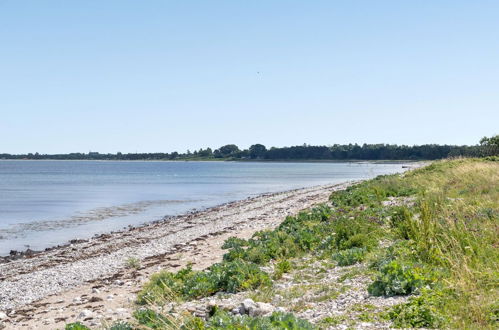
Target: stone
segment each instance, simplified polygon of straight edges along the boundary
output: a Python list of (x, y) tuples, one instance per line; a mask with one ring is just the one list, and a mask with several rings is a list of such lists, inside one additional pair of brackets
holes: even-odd
[(3, 320), (7, 318), (7, 314), (3, 312), (0, 312), (0, 320)]
[(92, 293), (97, 294), (101, 293), (100, 292), (100, 290), (96, 288), (93, 288), (92, 291)]
[(245, 299), (242, 303), (243, 310), (244, 312), (240, 314), (248, 314), (250, 310), (255, 308), (256, 306), (255, 302), (251, 299), (247, 298), (249, 299)]
[(256, 308), (255, 308), (251, 310), (249, 315), (254, 317), (257, 316), (262, 316), (270, 314), (275, 311), (275, 307), (270, 304), (261, 302), (257, 302), (259, 303), (256, 303)]
[(78, 316), (78, 319), (86, 319), (92, 317), (93, 314), (92, 311), (85, 309), (83, 310), (82, 310)]

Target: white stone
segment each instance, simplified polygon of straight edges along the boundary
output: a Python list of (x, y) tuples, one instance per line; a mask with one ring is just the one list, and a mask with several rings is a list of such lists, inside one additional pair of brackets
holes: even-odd
[(85, 309), (81, 311), (78, 317), (80, 319), (85, 319), (91, 317), (92, 317), (93, 314), (92, 311)]

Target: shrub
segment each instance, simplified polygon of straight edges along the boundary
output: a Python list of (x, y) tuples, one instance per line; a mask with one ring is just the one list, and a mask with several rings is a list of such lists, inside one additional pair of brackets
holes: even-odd
[(270, 280), (269, 275), (259, 269), (257, 265), (240, 260), (234, 260), (234, 261), (218, 263), (213, 265), (205, 271), (193, 271), (190, 266), (176, 273), (168, 272), (164, 271), (152, 276), (150, 280), (138, 295), (138, 303), (143, 304), (168, 300), (173, 296), (189, 299), (198, 298), (208, 296), (220, 291), (233, 293), (249, 289), (253, 289), (270, 284)]
[(404, 328), (437, 328), (443, 325), (445, 321), (445, 317), (441, 313), (441, 294), (437, 291), (430, 292), (429, 290), (424, 290), (421, 295), (415, 297), (411, 297), (407, 303), (397, 305), (392, 308), (388, 313), (389, 318), (393, 321), (394, 326)]
[(225, 240), (223, 246), (222, 244), (222, 249), (226, 249), (239, 248), (246, 246), (247, 246), (248, 242), (246, 240), (239, 238), (235, 237), (231, 237), (226, 240)]
[(340, 251), (336, 253), (333, 255), (333, 259), (337, 261), (338, 262), (338, 266), (347, 266), (355, 264), (364, 260), (366, 250), (362, 248), (358, 248), (357, 247), (346, 250)]
[(368, 288), (369, 293), (375, 296), (384, 296), (403, 295), (413, 293), (424, 285), (432, 281), (422, 275), (422, 269), (409, 264), (404, 264), (396, 261), (392, 261), (384, 266), (377, 278)]

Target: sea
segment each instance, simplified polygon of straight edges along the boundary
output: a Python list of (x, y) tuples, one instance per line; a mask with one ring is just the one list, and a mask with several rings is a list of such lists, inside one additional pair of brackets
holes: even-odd
[(325, 162), (289, 162), (169, 161), (94, 161), (0, 160), (0, 255), (8, 255), (11, 250), (23, 251), (27, 249), (38, 250), (66, 243), (74, 239), (88, 239), (95, 235), (140, 225), (165, 218), (263, 194), (319, 185), (339, 183), (405, 171), (402, 164), (388, 163), (348, 162), (343, 163)]

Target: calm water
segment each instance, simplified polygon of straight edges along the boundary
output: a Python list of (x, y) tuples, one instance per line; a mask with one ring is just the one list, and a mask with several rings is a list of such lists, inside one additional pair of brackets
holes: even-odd
[(0, 161), (0, 255), (8, 254), (9, 250), (39, 249), (64, 243), (73, 238), (88, 238), (96, 234), (160, 219), (167, 215), (176, 215), (190, 210), (203, 208), (268, 192), (273, 192), (314, 185), (340, 182), (373, 177), (377, 175), (402, 171), (401, 164), (309, 163), (190, 162), (135, 162), (91, 161)]

